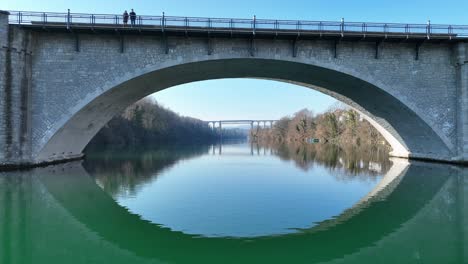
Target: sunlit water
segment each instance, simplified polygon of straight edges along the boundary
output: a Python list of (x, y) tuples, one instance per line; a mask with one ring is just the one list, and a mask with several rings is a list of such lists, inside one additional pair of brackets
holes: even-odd
[(260, 146), (243, 143), (211, 146), (181, 146), (143, 151), (90, 151), (86, 160), (27, 171), (0, 173), (0, 263), (250, 263), (465, 263), (466, 249), (468, 181), (465, 176), (467, 169), (455, 166), (390, 159), (379, 149), (338, 148), (326, 145), (294, 146)]
[[(322, 221), (335, 218), (346, 209), (350, 208), (374, 188), (384, 175), (380, 173), (366, 177), (348, 177), (345, 169), (332, 170), (322, 165), (317, 165), (304, 170), (296, 166), (293, 161), (283, 161), (269, 150), (263, 149), (259, 153), (251, 151), (251, 147), (247, 144), (223, 145), (221, 155), (215, 146), (215, 153), (209, 152), (192, 159), (182, 161), (167, 169), (154, 173), (149, 180), (138, 185), (136, 191), (131, 191), (129, 186), (124, 186), (117, 192), (109, 192), (120, 205), (127, 208), (131, 213), (138, 214), (144, 219), (169, 229), (195, 235), (210, 237), (251, 237), (277, 235), (298, 232), (297, 229), (311, 228)], [(95, 175), (99, 184), (99, 175)]]

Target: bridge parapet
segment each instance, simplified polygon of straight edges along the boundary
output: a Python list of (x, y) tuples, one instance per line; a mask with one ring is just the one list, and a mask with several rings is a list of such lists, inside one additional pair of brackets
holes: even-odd
[(34, 27), (51, 30), (55, 29), (78, 30), (95, 30), (95, 29), (127, 32), (131, 31), (160, 33), (164, 34), (171, 33), (189, 34), (206, 33), (217, 35), (246, 35), (252, 37), (272, 36), (277, 37), (298, 38), (318, 37), (322, 38), (333, 37), (342, 38), (373, 39), (378, 38), (388, 40), (397, 38), (401, 40), (420, 39), (427, 41), (445, 39), (453, 40), (463, 38), (468, 38), (468, 26), (460, 25), (448, 25), (425, 23), (415, 24), (401, 23), (350, 22), (344, 20), (338, 21), (318, 21), (296, 20), (261, 19), (254, 17), (250, 19), (189, 17), (168, 16), (164, 14), (159, 16), (138, 15), (134, 25), (129, 26), (123, 25), (122, 15), (114, 14), (99, 14), (44, 12), (10, 11), (10, 23), (30, 27)]

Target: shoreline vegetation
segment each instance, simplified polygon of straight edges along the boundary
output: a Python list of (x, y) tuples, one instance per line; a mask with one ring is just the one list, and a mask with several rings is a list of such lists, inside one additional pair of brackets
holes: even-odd
[(277, 145), (295, 143), (293, 144), (306, 144), (317, 139), (321, 143), (327, 143), (340, 146), (351, 146), (360, 147), (365, 146), (369, 147), (376, 146), (390, 150), (390, 146), (380, 133), (365, 119), (357, 112), (351, 109), (336, 108), (315, 116), (311, 110), (303, 109), (289, 117), (284, 117), (277, 121), (272, 128), (266, 128), (256, 127), (250, 133), (250, 140), (262, 144), (275, 144)]
[[(162, 106), (152, 99), (145, 98), (126, 108), (123, 113), (110, 120), (97, 134), (88, 145), (86, 149), (118, 148), (127, 148), (136, 147), (140, 148), (143, 146), (151, 148), (156, 145), (181, 144), (208, 144), (220, 141), (220, 130), (210, 128), (206, 122), (195, 118), (182, 116), (169, 109)], [(237, 130), (223, 129), (222, 134), (222, 138), (227, 140), (236, 139), (246, 139), (248, 135)]]
[[(145, 98), (128, 107), (124, 112), (114, 118), (100, 130), (87, 147), (87, 151), (107, 149), (121, 149), (126, 148), (149, 149), (159, 146), (167, 146), (208, 145), (222, 141), (245, 140), (249, 137), (251, 142), (255, 142), (261, 146), (278, 150), (283, 149), (305, 149), (300, 146), (321, 145), (330, 145), (334, 148), (326, 147), (326, 149), (335, 149), (336, 146), (339, 151), (358, 153), (370, 152), (366, 156), (378, 149), (378, 153), (390, 151), (390, 146), (376, 129), (356, 111), (340, 107), (336, 107), (324, 113), (314, 115), (312, 111), (305, 109), (299, 111), (291, 116), (284, 117), (277, 121), (272, 128), (268, 128), (259, 126), (250, 131), (239, 129), (223, 129), (221, 138), (219, 129), (213, 129), (204, 121), (194, 118), (181, 116), (173, 111), (162, 106), (152, 99)], [(318, 145), (309, 143), (318, 141)]]
[(390, 167), (389, 154), (391, 147), (383, 137), (370, 123), (354, 110), (341, 107), (337, 107), (316, 116), (309, 109), (304, 109), (288, 117), (284, 117), (279, 120), (270, 128), (257, 127), (250, 131), (250, 138), (251, 144), (256, 144), (261, 147), (270, 149), (283, 160), (293, 160), (297, 166), (306, 170), (316, 162), (322, 164), (331, 169), (342, 168), (347, 175), (376, 175), (388, 171)]

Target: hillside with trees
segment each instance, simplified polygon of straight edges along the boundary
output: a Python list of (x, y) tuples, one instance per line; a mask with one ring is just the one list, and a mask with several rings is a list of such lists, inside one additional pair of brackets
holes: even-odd
[(264, 142), (288, 143), (295, 142), (305, 142), (309, 139), (317, 138), (321, 142), (336, 144), (373, 145), (383, 145), (388, 146), (388, 144), (382, 136), (369, 122), (359, 115), (359, 113), (351, 109), (338, 109), (328, 111), (322, 114), (314, 115), (310, 110), (304, 109), (296, 113), (290, 117), (284, 117), (277, 121), (272, 128), (255, 128), (251, 133), (251, 139), (255, 141)]
[[(160, 105), (151, 99), (145, 98), (127, 108), (122, 114), (115, 117), (105, 126), (99, 132), (88, 145), (87, 149), (93, 148), (113, 147), (117, 148), (122, 147), (136, 146), (140, 147), (144, 146), (149, 147), (152, 145), (199, 143), (211, 143), (219, 140), (219, 131), (211, 129), (208, 124), (198, 119), (182, 116)], [(245, 135), (231, 131), (223, 130), (223, 139), (246, 137)]]

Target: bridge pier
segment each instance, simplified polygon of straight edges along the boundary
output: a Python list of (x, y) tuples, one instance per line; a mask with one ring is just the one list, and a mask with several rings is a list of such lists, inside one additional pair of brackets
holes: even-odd
[(0, 66), (0, 103), (0, 166), (20, 166), (26, 164), (30, 164), (32, 160), (31, 155), (31, 86), (32, 70), (31, 33), (17, 28), (9, 27), (8, 22), (8, 12), (0, 11)]
[(222, 128), (222, 123), (223, 122), (219, 121), (219, 130), (221, 140), (222, 138), (222, 131), (223, 133)]
[(455, 65), (457, 73), (457, 98), (458, 102), (457, 109), (457, 149), (458, 155), (457, 160), (467, 163), (468, 161), (468, 43), (458, 43), (455, 48)]

